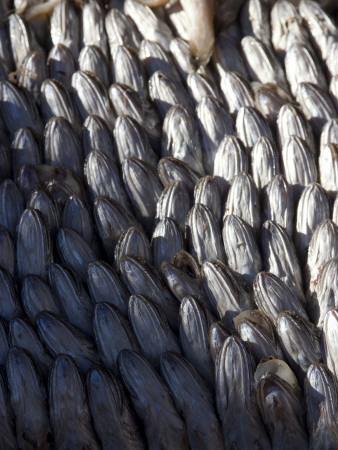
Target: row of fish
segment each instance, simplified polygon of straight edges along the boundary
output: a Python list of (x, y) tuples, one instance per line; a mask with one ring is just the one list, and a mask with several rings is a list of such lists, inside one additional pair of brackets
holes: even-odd
[(338, 449), (338, 437), (338, 33), (335, 2), (251, 0), (232, 2), (139, 0), (38, 1), (6, 0), (0, 6), (0, 375), (0, 448), (9, 449), (265, 449)]

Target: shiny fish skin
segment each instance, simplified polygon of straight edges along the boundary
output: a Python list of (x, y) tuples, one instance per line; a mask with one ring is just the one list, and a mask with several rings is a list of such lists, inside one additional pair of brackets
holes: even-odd
[(99, 360), (96, 349), (91, 341), (82, 333), (76, 328), (53, 313), (44, 311), (44, 312), (39, 313), (36, 319), (36, 325), (38, 333), (42, 341), (54, 357), (63, 354), (70, 356), (74, 359), (83, 373), (87, 373), (87, 372), (92, 364), (99, 364)]
[(275, 323), (280, 312), (286, 311), (293, 311), (308, 320), (307, 314), (301, 302), (282, 280), (272, 273), (262, 272), (256, 276), (253, 287), (255, 301), (259, 309), (261, 310)]
[(222, 450), (224, 447), (221, 429), (216, 413), (214, 402), (208, 388), (201, 377), (197, 373), (192, 365), (181, 356), (171, 352), (166, 352), (161, 358), (161, 373), (170, 391), (174, 398), (175, 404), (178, 410), (184, 417), (186, 423), (189, 442), (190, 446), (197, 450), (205, 450), (211, 447), (216, 449)]
[[(9, 386), (11, 404), (15, 415), (16, 433), (19, 448), (33, 449), (34, 448), (48, 449), (52, 448), (52, 435), (48, 416), (47, 395), (45, 388), (39, 376), (31, 359), (25, 351), (16, 347), (12, 347), (9, 351), (6, 368)], [(24, 397), (26, 401), (21, 401)]]
[(132, 295), (129, 300), (128, 311), (128, 316), (141, 351), (154, 368), (159, 369), (160, 365), (160, 358), (163, 353), (167, 351), (172, 351), (177, 353), (181, 353), (181, 349), (178, 340), (172, 331), (167, 321), (163, 315), (156, 307), (153, 303), (144, 296), (140, 295)]
[(217, 410), (221, 420), (225, 445), (228, 448), (252, 449), (252, 448), (271, 449), (270, 443), (259, 414), (258, 406), (255, 398), (253, 386), (253, 362), (243, 343), (236, 336), (230, 336), (225, 342), (219, 354), (216, 364), (215, 374)]
[(323, 364), (316, 364), (310, 365), (304, 384), (305, 401), (307, 416), (307, 422), (310, 438), (310, 444), (309, 448), (312, 450), (326, 449), (328, 450), (335, 447), (338, 439), (337, 410), (338, 398), (337, 381), (331, 371)]
[(145, 450), (145, 446), (139, 432), (138, 428), (127, 400), (121, 385), (117, 379), (108, 371), (99, 367), (92, 367), (87, 375), (87, 380), (88, 401), (93, 421), (94, 428), (104, 450), (108, 450), (112, 447), (117, 450), (123, 450), (127, 448), (131, 450)]
[[(76, 448), (81, 448), (84, 450), (98, 450), (100, 447), (96, 440), (91, 424), (90, 414), (86, 398), (85, 388), (79, 371), (75, 362), (70, 356), (61, 355), (55, 360), (50, 374), (49, 385), (49, 397), (51, 425), (54, 433), (54, 438), (56, 447), (61, 449)], [(71, 391), (72, 397), (69, 396)]]
[(148, 362), (144, 358), (132, 351), (128, 350), (123, 350), (119, 356), (119, 370), (124, 384), (131, 398), (135, 410), (143, 424), (149, 450), (154, 450), (164, 448), (168, 450), (180, 449), (185, 450), (189, 449), (185, 424), (179, 415), (175, 407), (167, 389), (157, 373), (153, 370)]
[(21, 291), (21, 298), (24, 309), (31, 323), (34, 324), (38, 314), (43, 311), (48, 311), (58, 315), (60, 314), (60, 308), (50, 287), (43, 279), (35, 275), (28, 275), (23, 280)]
[(187, 164), (198, 174), (204, 174), (202, 145), (198, 133), (197, 124), (194, 118), (186, 107), (182, 105), (175, 105), (169, 109), (165, 117), (163, 124), (161, 152), (161, 157), (166, 157), (170, 156), (183, 161)]

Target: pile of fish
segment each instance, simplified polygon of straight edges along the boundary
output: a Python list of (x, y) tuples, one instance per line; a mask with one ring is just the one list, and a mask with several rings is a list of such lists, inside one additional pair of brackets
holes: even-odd
[(146, 0), (76, 1), (2, 0), (0, 4), (0, 449), (189, 449), (197, 450), (338, 449), (338, 6), (336, 1), (200, 0)]

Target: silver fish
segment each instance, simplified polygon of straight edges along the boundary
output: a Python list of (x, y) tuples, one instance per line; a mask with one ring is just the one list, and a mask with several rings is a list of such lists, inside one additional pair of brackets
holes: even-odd
[(224, 441), (226, 448), (236, 448), (246, 449), (259, 448), (263, 450), (271, 448), (270, 442), (267, 435), (261, 419), (255, 397), (255, 391), (253, 387), (253, 361), (244, 344), (238, 337), (230, 336), (224, 343), (217, 360), (215, 372), (216, 398), (217, 409), (222, 425)]
[(62, 355), (56, 358), (50, 373), (49, 384), (49, 394), (50, 418), (54, 436), (54, 441), (57, 448), (81, 448), (84, 450), (98, 450), (100, 447), (93, 432), (86, 396), (85, 388), (80, 373), (74, 360), (70, 356)]
[(210, 447), (216, 449), (223, 450), (224, 447), (221, 429), (217, 416), (213, 398), (207, 386), (204, 381), (189, 362), (179, 355), (172, 352), (165, 352), (161, 358), (161, 373), (174, 399), (177, 409), (183, 416), (187, 425), (187, 430), (190, 447), (199, 450), (204, 450)]
[(70, 356), (74, 359), (83, 373), (87, 372), (92, 364), (99, 364), (99, 360), (96, 349), (91, 341), (82, 333), (76, 328), (53, 313), (44, 311), (44, 312), (39, 313), (36, 319), (36, 325), (38, 333), (42, 341), (47, 347), (54, 357), (63, 354)]
[(151, 367), (145, 358), (130, 350), (123, 350), (119, 355), (119, 370), (124, 384), (131, 398), (135, 411), (143, 424), (149, 450), (164, 448), (168, 450), (180, 449), (185, 450), (189, 449), (185, 424), (178, 413), (167, 389), (160, 377)]
[(156, 307), (153, 303), (144, 296), (140, 295), (132, 295), (129, 300), (128, 313), (129, 318), (138, 343), (142, 353), (153, 366), (158, 370), (160, 366), (160, 358), (163, 353), (167, 351), (172, 351), (177, 353), (181, 353), (181, 349), (177, 339), (164, 316)]
[[(25, 351), (16, 347), (12, 347), (9, 351), (6, 365), (6, 369), (9, 387), (11, 405), (15, 415), (16, 435), (19, 448), (33, 449), (35, 448), (48, 449), (52, 448), (52, 435), (49, 420), (47, 401), (47, 393), (31, 359)], [(24, 397), (26, 401), (21, 401)]]
[(117, 450), (122, 450), (126, 448), (133, 450), (145, 450), (145, 446), (134, 417), (122, 387), (118, 380), (108, 371), (100, 367), (92, 367), (87, 375), (87, 382), (88, 400), (94, 427), (103, 449), (107, 450), (113, 447)]
[(307, 313), (305, 311), (303, 304), (280, 278), (271, 273), (265, 272), (261, 272), (256, 278), (253, 285), (254, 297), (256, 303), (259, 309), (262, 311), (275, 323), (277, 319), (278, 314), (284, 311), (293, 311), (303, 318), (308, 319)]

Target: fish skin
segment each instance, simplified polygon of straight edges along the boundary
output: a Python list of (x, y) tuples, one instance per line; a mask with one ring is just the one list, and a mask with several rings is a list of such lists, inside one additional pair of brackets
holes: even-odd
[(218, 412), (222, 425), (225, 447), (230, 448), (253, 449), (253, 448), (270, 449), (271, 445), (263, 424), (261, 420), (255, 396), (255, 390), (253, 386), (253, 362), (251, 356), (240, 339), (234, 336), (230, 336), (225, 341), (217, 359), (215, 373), (216, 395), (216, 403)]
[(31, 359), (25, 351), (16, 347), (11, 347), (6, 364), (6, 369), (10, 395), (10, 400), (13, 411), (15, 415), (16, 435), (19, 448), (32, 449), (36, 448), (47, 449), (52, 448), (52, 443), (53, 437), (51, 431), (48, 413), (47, 396), (46, 390), (34, 365)]
[(92, 341), (85, 335), (60, 317), (50, 312), (42, 311), (44, 312), (39, 313), (36, 319), (36, 325), (39, 336), (41, 340), (46, 346), (54, 358), (62, 354), (68, 355), (74, 359), (81, 370), (84, 374), (88, 371), (92, 364), (99, 364), (99, 360), (96, 349)]
[(123, 450), (127, 448), (131, 450), (145, 450), (145, 445), (139, 431), (121, 384), (109, 371), (101, 367), (92, 367), (89, 371), (86, 378), (86, 383), (88, 394), (88, 402), (95, 430), (103, 449), (106, 450), (113, 448), (117, 450)]
[(128, 311), (128, 316), (139, 346), (143, 354), (156, 370), (159, 370), (160, 364), (160, 358), (163, 353), (167, 351), (172, 351), (177, 353), (181, 353), (181, 348), (177, 339), (164, 316), (149, 299), (142, 295), (132, 295), (129, 300)]
[(144, 357), (131, 350), (124, 350), (120, 352), (118, 360), (119, 370), (124, 385), (128, 392), (137, 415), (143, 423), (144, 429), (149, 450), (157, 450), (164, 448), (169, 450), (178, 449), (186, 450), (189, 448), (185, 424), (178, 413), (175, 407), (168, 390), (159, 376), (151, 367)]
[(100, 447), (97, 441), (92, 427), (85, 389), (80, 372), (73, 358), (67, 355), (60, 355), (55, 360), (50, 375), (48, 388), (49, 392), (50, 418), (54, 436), (55, 446), (60, 449), (81, 448), (84, 450), (98, 450)]
[(223, 437), (217, 416), (214, 401), (208, 386), (196, 371), (191, 363), (181, 356), (170, 351), (163, 354), (161, 358), (161, 374), (170, 391), (173, 396), (176, 407), (181, 414), (183, 414), (187, 427), (188, 438), (190, 447), (197, 450), (207, 449), (211, 447), (220, 450), (224, 449)]

